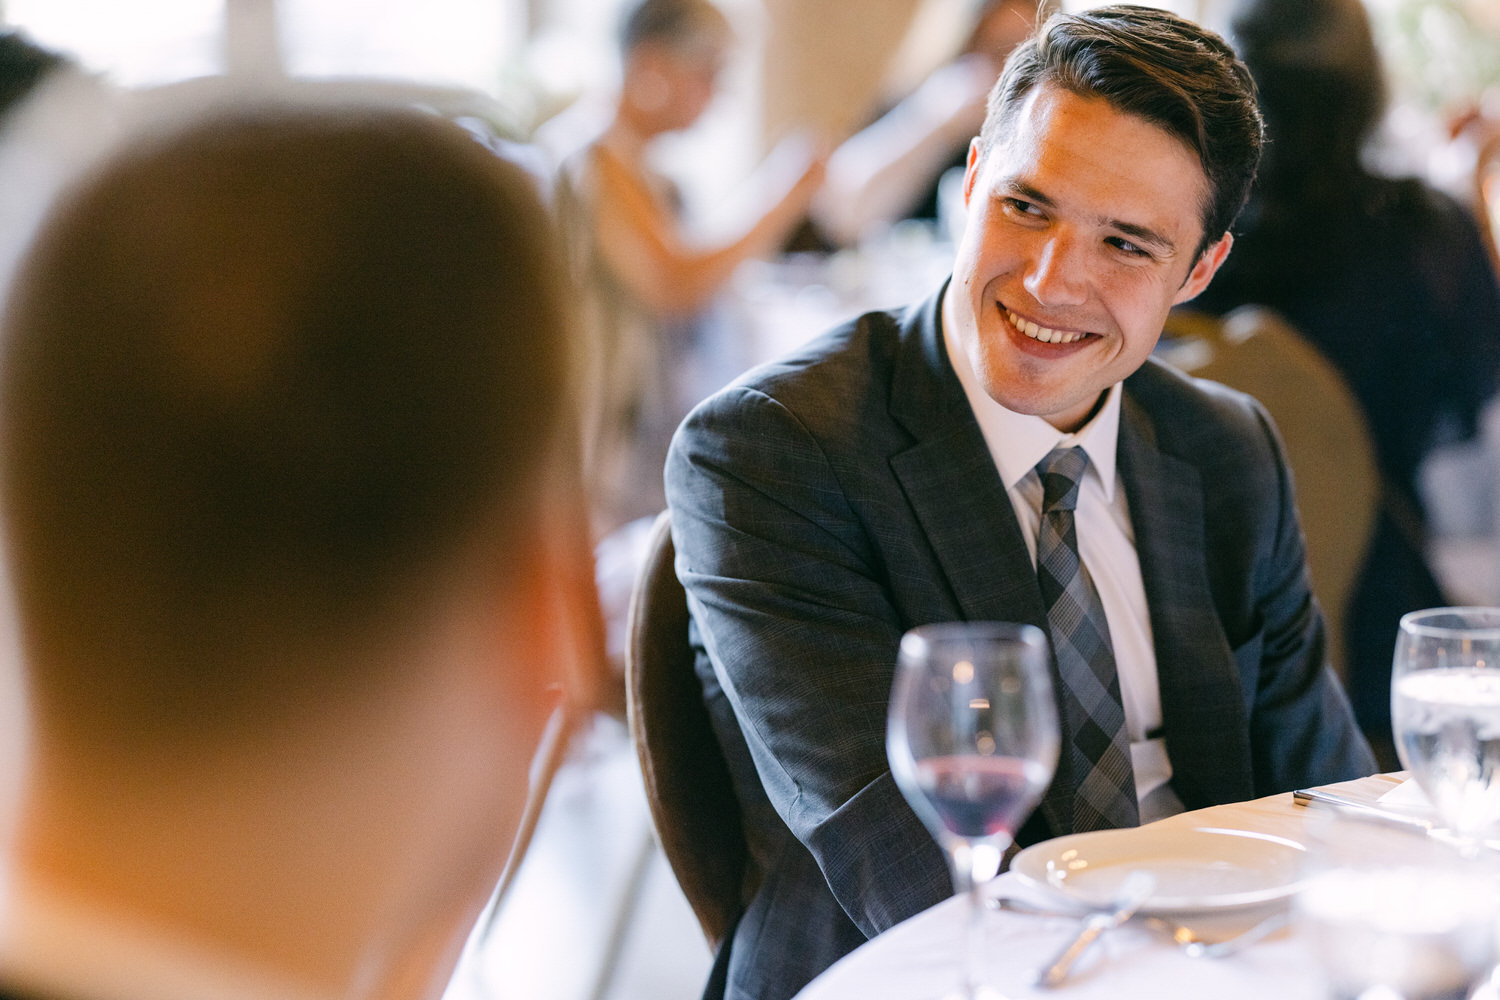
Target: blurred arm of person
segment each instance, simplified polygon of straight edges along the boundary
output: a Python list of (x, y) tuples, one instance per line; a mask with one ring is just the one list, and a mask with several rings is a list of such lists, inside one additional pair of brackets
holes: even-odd
[(741, 262), (772, 252), (807, 212), (814, 195), (824, 180), (824, 158), (801, 138), (787, 138), (766, 160), (781, 177), (766, 178), (766, 205), (742, 231), (725, 241), (702, 247), (691, 241), (663, 199), (653, 192), (645, 179), (626, 165), (603, 144), (597, 148), (599, 195), (593, 211), (598, 245), (612, 272), (643, 305), (659, 314), (687, 314), (700, 308), (722, 289)]
[(972, 53), (937, 69), (912, 93), (876, 121), (838, 146), (828, 160), (826, 183), (813, 204), (813, 217), (826, 235), (841, 245), (853, 245), (873, 227), (903, 217), (918, 201), (937, 176), (979, 130), (984, 118), (986, 97), (999, 71), (993, 58)]

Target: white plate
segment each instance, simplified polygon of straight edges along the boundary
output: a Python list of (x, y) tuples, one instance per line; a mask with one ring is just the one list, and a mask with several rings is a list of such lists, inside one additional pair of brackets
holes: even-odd
[(1261, 833), (1233, 829), (1153, 826), (1068, 835), (1027, 847), (1014, 857), (1010, 870), (1093, 908), (1109, 904), (1122, 880), (1133, 870), (1146, 870), (1156, 877), (1155, 890), (1141, 907), (1142, 913), (1233, 908), (1263, 904), (1285, 898), (1300, 889), (1306, 848), (1292, 840)]

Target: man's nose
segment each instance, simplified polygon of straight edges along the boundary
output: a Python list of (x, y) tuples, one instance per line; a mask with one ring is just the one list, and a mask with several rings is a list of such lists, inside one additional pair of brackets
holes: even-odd
[(1083, 249), (1077, 242), (1066, 234), (1055, 232), (1047, 235), (1036, 252), (1023, 285), (1037, 303), (1049, 306), (1080, 305), (1086, 300), (1086, 272)]

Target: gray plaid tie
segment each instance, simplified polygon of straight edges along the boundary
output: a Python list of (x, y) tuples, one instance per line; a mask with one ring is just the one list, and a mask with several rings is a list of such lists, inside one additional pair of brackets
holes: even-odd
[(1074, 788), (1072, 831), (1076, 832), (1104, 828), (1135, 826), (1139, 821), (1133, 772), (1118, 677), (1105, 615), (1098, 594), (1079, 558), (1074, 512), (1088, 458), (1080, 447), (1054, 449), (1036, 467), (1044, 492), (1037, 548), (1038, 576), (1062, 687), (1067, 760)]

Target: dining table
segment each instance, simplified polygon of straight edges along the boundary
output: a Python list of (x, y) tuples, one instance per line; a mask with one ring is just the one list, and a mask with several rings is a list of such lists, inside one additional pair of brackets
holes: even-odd
[[(1206, 926), (1206, 937), (1232, 935), (1279, 913), (1287, 916), (1273, 933), (1223, 958), (1191, 957), (1158, 923), (1134, 919), (1103, 933), (1058, 986), (1038, 986), (1037, 975), (1078, 933), (1085, 913), (1054, 879), (1068, 876), (1068, 837), (1017, 854), (1009, 870), (980, 888), (987, 900), (1009, 899), (1043, 912), (1015, 912), (990, 903), (984, 907), (983, 982), (1008, 1000), (1172, 1000), (1190, 998), (1229, 1000), (1325, 1000), (1331, 995), (1320, 965), (1318, 940), (1291, 904), (1298, 877), (1295, 871), (1277, 873), (1268, 892), (1242, 894), (1227, 906), (1161, 914), (1186, 924)], [(935, 1000), (956, 991), (962, 969), (968, 899), (957, 894), (876, 936), (819, 975), (794, 1000)], [(1235, 857), (1239, 846), (1260, 844), (1292, 856), (1308, 851), (1318, 826), (1335, 812), (1348, 816), (1348, 808), (1298, 801), (1291, 791), (1255, 799), (1179, 813), (1132, 830), (1125, 840), (1147, 855), (1153, 845), (1166, 853), (1202, 841), (1229, 847), (1220, 860), (1182, 859), (1208, 868), (1248, 863), (1254, 856)], [(1370, 837), (1393, 835), (1396, 816), (1420, 817), (1421, 808), (1410, 796), (1416, 790), (1404, 772), (1373, 775), (1320, 788), (1381, 813), (1364, 812)]]

